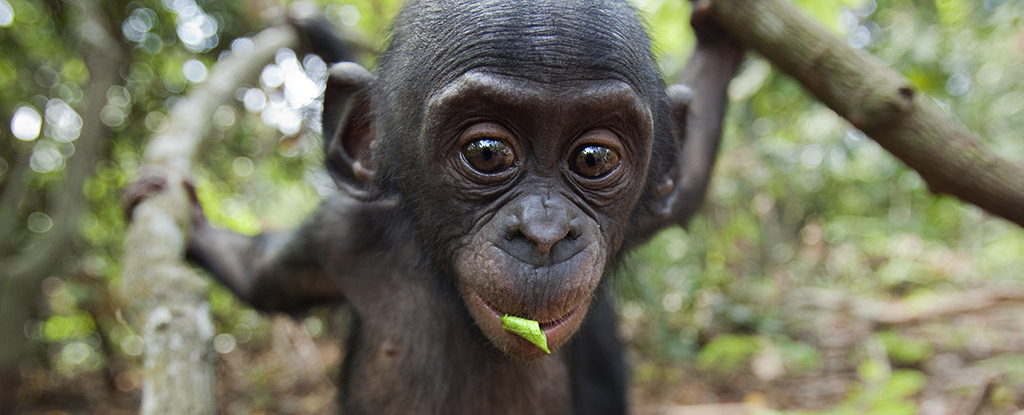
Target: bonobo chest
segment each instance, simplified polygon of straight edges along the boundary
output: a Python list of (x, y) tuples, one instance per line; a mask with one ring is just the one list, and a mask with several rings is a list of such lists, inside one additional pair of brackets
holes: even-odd
[(356, 307), (357, 321), (351, 335), (342, 372), (340, 405), (344, 414), (567, 414), (572, 412), (569, 373), (564, 350), (534, 361), (525, 361), (507, 356), (490, 344), (473, 324), (469, 315), (436, 299), (445, 297), (423, 283), (422, 276), (396, 275), (381, 279), (408, 278), (405, 284), (393, 285), (385, 297), (390, 299), (370, 306)]

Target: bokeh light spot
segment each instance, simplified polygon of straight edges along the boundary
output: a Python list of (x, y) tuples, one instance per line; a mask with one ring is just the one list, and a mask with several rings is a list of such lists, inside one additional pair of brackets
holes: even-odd
[(14, 136), (19, 139), (25, 141), (31, 141), (36, 139), (40, 132), (42, 124), (42, 118), (38, 112), (32, 107), (24, 106), (17, 109), (11, 121), (11, 130)]

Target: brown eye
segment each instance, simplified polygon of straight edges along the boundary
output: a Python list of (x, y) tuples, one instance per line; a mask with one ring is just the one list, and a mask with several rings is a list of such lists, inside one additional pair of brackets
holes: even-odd
[(615, 169), (619, 164), (620, 159), (619, 155), (616, 151), (606, 147), (597, 145), (586, 145), (577, 149), (570, 161), (570, 167), (576, 173), (586, 178), (592, 179), (596, 179), (606, 175)]
[(467, 144), (462, 153), (464, 160), (474, 169), (481, 173), (488, 174), (494, 174), (502, 172), (512, 167), (515, 162), (515, 155), (512, 149), (502, 141), (494, 139), (478, 139)]

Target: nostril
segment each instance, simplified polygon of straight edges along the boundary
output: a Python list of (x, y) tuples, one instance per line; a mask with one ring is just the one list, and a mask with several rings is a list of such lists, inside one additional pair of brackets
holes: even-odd
[(558, 226), (528, 226), (520, 229), (514, 237), (520, 237), (529, 243), (538, 254), (545, 256), (560, 242), (567, 240), (572, 232), (568, 229)]
[(568, 223), (544, 223), (540, 221), (531, 223), (527, 222), (506, 226), (499, 234), (495, 235), (497, 247), (526, 263), (538, 265), (542, 264), (561, 263), (586, 248), (590, 233), (583, 227), (574, 226)]
[(564, 238), (570, 240), (574, 241), (578, 239), (581, 235), (581, 233), (577, 228), (573, 227), (568, 232)]
[(511, 241), (522, 238), (525, 238), (525, 236), (521, 230), (517, 227), (515, 227), (507, 230), (505, 234), (505, 238), (507, 241)]
[(576, 249), (586, 232), (580, 225), (584, 220), (579, 213), (572, 209), (572, 204), (564, 198), (551, 195), (526, 195), (504, 224), (505, 228), (500, 236), (508, 249), (514, 250), (539, 261), (548, 261), (550, 255), (560, 258)]

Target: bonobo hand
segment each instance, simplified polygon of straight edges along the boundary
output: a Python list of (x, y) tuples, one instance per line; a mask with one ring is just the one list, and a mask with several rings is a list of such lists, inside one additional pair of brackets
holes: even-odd
[[(167, 185), (169, 172), (159, 167), (146, 166), (140, 169), (138, 178), (125, 187), (122, 197), (122, 204), (124, 208), (127, 220), (131, 221), (135, 208), (146, 199), (162, 191)], [(181, 181), (189, 198), (190, 204), (190, 220), (194, 229), (208, 226), (208, 222), (199, 201), (191, 178), (185, 177)]]
[(691, 0), (692, 7), (691, 20), (691, 25), (699, 42), (707, 44), (712, 44), (724, 41), (729, 41), (729, 35), (718, 23), (714, 21), (712, 16), (714, 7), (716, 7), (711, 0)]

